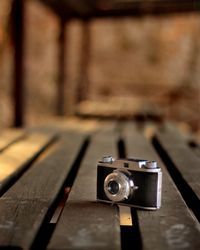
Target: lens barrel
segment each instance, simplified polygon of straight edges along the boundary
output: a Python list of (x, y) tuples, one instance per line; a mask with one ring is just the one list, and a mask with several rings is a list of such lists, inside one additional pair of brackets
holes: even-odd
[(113, 172), (108, 175), (107, 176), (104, 181), (104, 191), (108, 199), (114, 202), (121, 202), (130, 198), (133, 194), (135, 188), (134, 183), (131, 177), (131, 175), (128, 171), (114, 170)]

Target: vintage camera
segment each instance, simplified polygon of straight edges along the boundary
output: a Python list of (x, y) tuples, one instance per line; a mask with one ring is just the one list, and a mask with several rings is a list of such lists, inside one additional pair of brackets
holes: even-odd
[(111, 156), (107, 156), (102, 158), (102, 160), (98, 162), (97, 169), (97, 200), (103, 202), (114, 203), (150, 210), (155, 210), (161, 208), (161, 197), (162, 179), (162, 175), (161, 168), (157, 166), (157, 162), (153, 161), (142, 160), (136, 159), (120, 159), (114, 160)]

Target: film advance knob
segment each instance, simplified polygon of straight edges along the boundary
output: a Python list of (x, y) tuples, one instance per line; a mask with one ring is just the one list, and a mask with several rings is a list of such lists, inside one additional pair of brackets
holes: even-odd
[(112, 156), (106, 156), (102, 157), (102, 158), (101, 162), (106, 163), (112, 163), (114, 160)]
[(145, 165), (145, 168), (150, 169), (156, 169), (157, 167), (157, 162), (155, 161), (147, 161)]

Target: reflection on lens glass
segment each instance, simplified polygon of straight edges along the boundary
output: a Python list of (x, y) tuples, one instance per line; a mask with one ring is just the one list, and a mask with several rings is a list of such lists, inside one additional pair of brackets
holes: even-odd
[(113, 195), (117, 194), (119, 190), (119, 184), (115, 181), (110, 181), (108, 185), (108, 191)]

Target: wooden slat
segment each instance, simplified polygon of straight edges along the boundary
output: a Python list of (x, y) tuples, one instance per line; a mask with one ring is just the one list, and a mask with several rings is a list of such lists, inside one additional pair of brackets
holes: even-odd
[(200, 158), (195, 155), (192, 151), (187, 144), (187, 142), (180, 133), (175, 127), (169, 124), (166, 124), (157, 134), (157, 139), (165, 151), (165, 152), (171, 160), (182, 176), (190, 186), (196, 194), (200, 200)]
[(141, 135), (137, 132), (135, 126), (130, 124), (125, 127), (124, 134), (127, 156), (132, 157), (142, 158), (150, 160), (156, 160), (161, 167), (163, 172), (162, 204), (161, 209), (152, 212), (142, 211), (137, 211), (139, 227), (141, 234), (143, 250), (154, 249), (161, 249), (165, 250), (170, 249), (200, 249), (200, 228), (198, 222), (192, 217), (190, 212), (171, 179), (165, 167), (155, 152), (151, 144)]
[(25, 73), (24, 75), (25, 70), (24, 63), (25, 55), (24, 57), (25, 51), (25, 33), (25, 4), (24, 6), (25, 1), (23, 0), (13, 0), (12, 2), (11, 15), (10, 13), (11, 19), (10, 17), (11, 23), (10, 21), (12, 33), (13, 49), (13, 59), (14, 65), (13, 78), (14, 76), (13, 83), (13, 87), (12, 91), (13, 95), (13, 99), (14, 105), (13, 104), (14, 112), (14, 116), (13, 125), (16, 127), (22, 127), (24, 123), (24, 113), (26, 105), (25, 104), (25, 93), (24, 86), (25, 88), (24, 77)]
[(1, 130), (0, 137), (0, 152), (4, 150), (8, 147), (15, 142), (16, 142), (24, 137), (25, 137), (25, 132), (23, 130), (15, 129), (7, 129), (2, 131)]
[(56, 115), (60, 116), (64, 116), (65, 114), (65, 93), (66, 73), (66, 52), (67, 48), (66, 47), (66, 43), (68, 39), (66, 29), (67, 25), (65, 21), (62, 19), (61, 18), (59, 25), (59, 29), (58, 48), (59, 55), (58, 56), (58, 73), (57, 92), (57, 96), (56, 105), (57, 103), (56, 111)]
[(200, 181), (199, 183), (200, 175), (200, 159), (197, 154), (195, 154), (189, 146), (186, 139), (180, 133), (172, 124), (165, 124), (160, 130), (157, 135), (154, 139), (154, 143), (163, 160), (168, 164), (168, 169), (173, 179), (185, 200), (187, 204), (193, 212), (197, 219), (200, 221)]
[(31, 133), (28, 135), (22, 140), (16, 142), (9, 147), (0, 154), (0, 194), (2, 194), (7, 187), (11, 184), (12, 184), (12, 181), (16, 180), (24, 170), (28, 167), (30, 163), (34, 161), (37, 157), (45, 148), (48, 145), (53, 141), (54, 137), (52, 133), (48, 135), (49, 134), (45, 134), (37, 132), (35, 133)]
[(106, 250), (121, 249), (120, 244), (120, 231), (118, 210), (116, 206), (111, 206), (99, 203), (96, 202), (96, 188), (97, 162), (103, 155), (116, 155), (116, 137), (113, 131), (105, 133), (101, 132), (93, 137), (90, 146), (79, 171), (71, 192), (55, 231), (48, 247), (48, 249), (83, 249), (92, 250), (96, 249), (101, 250), (105, 249)]
[(18, 181), (14, 186), (12, 186), (0, 200), (0, 247), (17, 247), (21, 249), (30, 249), (37, 234), (41, 227), (41, 226), (45, 219), (50, 219), (48, 217), (60, 191), (63, 186), (71, 167), (74, 163), (83, 144), (84, 139), (84, 135), (75, 135), (71, 133), (66, 133), (61, 140), (57, 142), (56, 147), (50, 155), (34, 164)]

